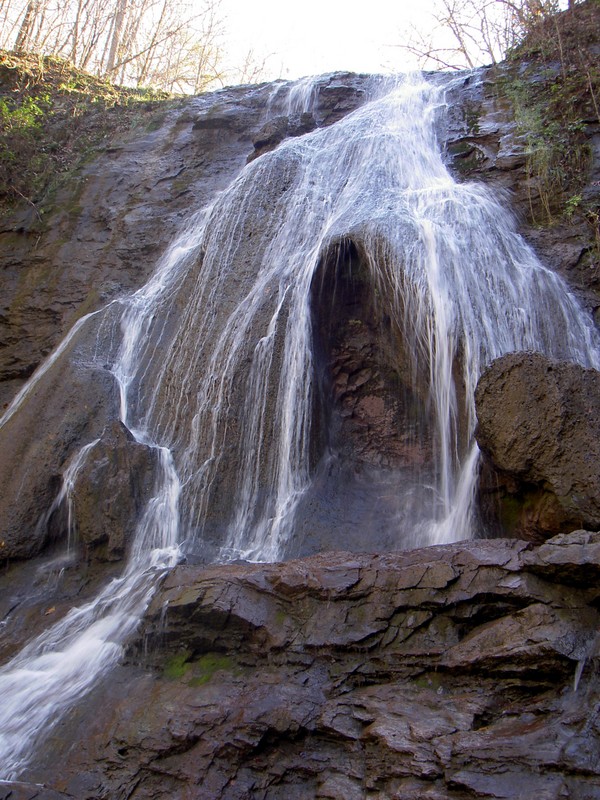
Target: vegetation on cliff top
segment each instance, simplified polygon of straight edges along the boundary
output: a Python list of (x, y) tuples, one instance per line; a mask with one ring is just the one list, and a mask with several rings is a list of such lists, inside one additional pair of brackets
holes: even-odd
[(589, 184), (593, 161), (592, 140), (600, 130), (600, 69), (598, 55), (600, 44), (600, 0), (587, 0), (561, 14), (541, 19), (522, 42), (509, 53), (507, 77), (499, 80), (499, 88), (512, 102), (517, 126), (526, 138), (528, 155), (527, 166), (529, 184), (536, 192), (530, 208), (532, 222), (543, 225), (551, 224), (561, 217), (583, 217), (592, 230), (596, 248), (600, 249), (599, 206), (600, 188), (595, 183)]
[[(584, 0), (563, 13), (542, 16), (530, 28), (526, 36), (509, 53), (509, 68), (499, 79), (499, 89), (513, 104), (516, 124), (527, 139), (529, 176), (535, 195), (530, 206), (533, 223), (550, 224), (560, 217), (584, 218), (590, 226), (600, 252), (600, 218), (596, 194), (585, 190), (592, 158), (590, 135), (600, 124), (600, 70), (598, 59), (600, 23), (600, 0)], [(39, 216), (41, 203), (50, 190), (92, 153), (110, 142), (114, 136), (132, 128), (153, 126), (161, 114), (169, 95), (162, 91), (121, 87), (93, 76), (56, 57), (0, 51), (0, 218), (26, 202)]]
[[(225, 71), (222, 62), (222, 39), (224, 22), (219, 0), (64, 0), (54, 3), (43, 0), (0, 0), (0, 47), (19, 53), (26, 52), (62, 58), (91, 74), (119, 84), (131, 86), (154, 86), (172, 92), (198, 92), (223, 79)], [(252, 58), (249, 52), (244, 67), (234, 72), (240, 75), (251, 66)]]
[(0, 217), (8, 213), (21, 202), (26, 202), (39, 213), (38, 204), (55, 183), (75, 168), (91, 153), (110, 142), (115, 135), (139, 126), (150, 127), (162, 112), (169, 95), (160, 91), (119, 87), (81, 71), (68, 62), (53, 57), (0, 51)]

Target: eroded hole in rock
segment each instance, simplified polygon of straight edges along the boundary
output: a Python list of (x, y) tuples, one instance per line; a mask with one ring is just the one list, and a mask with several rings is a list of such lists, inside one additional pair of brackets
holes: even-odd
[(319, 392), (326, 422), (328, 449), (337, 456), (349, 462), (357, 472), (368, 467), (390, 469), (406, 467), (416, 469), (431, 462), (431, 443), (421, 389), (417, 386), (412, 365), (402, 339), (373, 283), (366, 260), (351, 241), (346, 240), (334, 247), (318, 267), (312, 287), (313, 324)]
[(349, 238), (331, 247), (317, 267), (311, 289), (311, 301), (316, 391), (313, 448), (316, 464), (314, 485), (300, 504), (298, 532), (288, 555), (342, 547), (355, 550), (398, 549), (408, 545), (415, 528), (414, 524), (432, 504), (433, 433), (428, 411), (426, 381), (415, 368), (415, 360), (390, 307), (389, 296), (374, 281), (368, 259)]

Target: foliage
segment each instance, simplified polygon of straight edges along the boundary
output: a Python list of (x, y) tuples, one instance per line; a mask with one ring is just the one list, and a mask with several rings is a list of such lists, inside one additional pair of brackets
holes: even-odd
[(592, 158), (588, 129), (599, 124), (600, 70), (595, 53), (600, 22), (600, 2), (589, 0), (578, 8), (543, 21), (509, 54), (514, 67), (498, 85), (513, 105), (516, 123), (527, 142), (527, 168), (531, 190), (531, 217), (536, 224), (550, 224), (563, 215), (569, 219), (581, 214), (593, 228), (597, 223), (597, 208), (581, 193), (588, 179)]
[(68, 63), (56, 58), (26, 55), (18, 56), (0, 50), (0, 215), (9, 212), (17, 201), (24, 200), (40, 215), (39, 202), (60, 177), (79, 164), (92, 151), (102, 145), (114, 135), (141, 125), (149, 127), (163, 109), (170, 95), (152, 90), (120, 88), (78, 70)]

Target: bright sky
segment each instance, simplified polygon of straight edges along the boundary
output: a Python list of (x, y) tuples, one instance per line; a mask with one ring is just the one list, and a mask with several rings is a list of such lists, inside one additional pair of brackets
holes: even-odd
[(228, 32), (228, 48), (231, 52), (246, 53), (251, 47), (259, 60), (268, 55), (266, 79), (282, 77), (293, 79), (306, 75), (341, 70), (364, 72), (400, 71), (416, 67), (406, 52), (397, 47), (402, 38), (402, 31), (411, 23), (424, 23), (433, 0), (299, 0), (287, 3), (280, 0), (221, 0), (219, 8)]

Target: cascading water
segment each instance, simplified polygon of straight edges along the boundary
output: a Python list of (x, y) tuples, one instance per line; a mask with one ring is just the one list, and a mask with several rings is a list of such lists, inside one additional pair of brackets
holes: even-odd
[[(293, 138), (249, 164), (229, 187), (193, 218), (145, 288), (82, 322), (71, 336), (112, 342), (114, 352), (95, 351), (95, 363), (108, 364), (120, 390), (120, 418), (140, 442), (156, 450), (158, 466), (154, 493), (140, 517), (125, 571), (92, 602), (73, 611), (14, 658), (0, 673), (0, 762), (3, 777), (15, 777), (26, 767), (38, 732), (46, 730), (120, 657), (122, 643), (138, 622), (163, 571), (177, 561), (180, 550), (215, 559), (275, 560), (287, 557), (301, 517), (316, 525), (310, 509), (324, 502), (315, 486), (328, 486), (327, 502), (344, 504), (350, 458), (346, 446), (347, 414), (335, 399), (342, 360), (371, 347), (365, 333), (387, 334), (384, 350), (403, 349), (403, 369), (393, 368), (390, 386), (401, 385), (404, 399), (390, 417), (386, 394), (363, 396), (360, 407), (370, 411), (359, 435), (370, 438), (369, 418), (388, 426), (402, 412), (411, 422), (404, 440), (393, 440), (392, 455), (375, 468), (365, 460), (363, 481), (356, 484), (376, 513), (384, 490), (395, 499), (383, 523), (391, 548), (472, 537), (477, 451), (474, 441), (474, 387), (483, 366), (501, 353), (528, 348), (598, 367), (597, 338), (560, 279), (542, 266), (516, 232), (511, 218), (481, 185), (455, 183), (445, 167), (436, 138), (436, 121), (443, 112), (443, 89), (419, 79), (406, 79), (377, 91), (373, 99), (332, 126)], [(94, 440), (73, 456), (61, 499), (75, 489), (81, 461), (94, 457)], [(19, 396), (2, 419), (3, 426), (27, 403), (32, 390), (54, 367), (55, 357)], [(311, 111), (312, 87), (304, 84), (290, 92), (288, 112)], [(343, 312), (351, 346), (344, 356), (326, 321)], [(374, 370), (364, 364), (350, 376), (354, 386), (368, 383)], [(369, 294), (368, 307), (358, 314), (357, 286)], [(419, 452), (419, 470), (406, 463), (406, 452)], [(328, 545), (346, 547), (341, 537)]]

